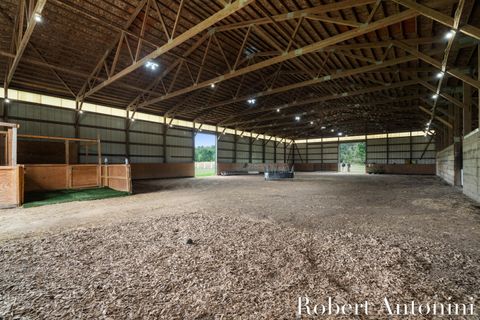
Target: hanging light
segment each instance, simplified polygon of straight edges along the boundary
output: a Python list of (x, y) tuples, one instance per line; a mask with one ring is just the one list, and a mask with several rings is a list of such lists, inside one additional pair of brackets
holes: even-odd
[(437, 99), (438, 98), (438, 94), (433, 94), (432, 97), (432, 99)]
[(310, 124), (313, 125), (315, 123), (312, 121), (310, 121)]
[(39, 23), (43, 21), (42, 15), (41, 15), (37, 13), (35, 13), (34, 17), (35, 21)]
[(334, 131), (334, 129), (329, 130), (333, 133)]
[(215, 83), (211, 83), (210, 86), (212, 89), (215, 88)]
[(321, 130), (323, 130), (327, 128), (325, 126), (321, 126)]
[(295, 120), (298, 121), (301, 119), (300, 116), (295, 116)]
[(438, 72), (436, 76), (439, 80), (440, 79), (444, 77), (444, 72), (440, 72), (439, 73)]
[(445, 39), (450, 39), (455, 36), (456, 33), (455, 30), (451, 30), (445, 34)]
[(342, 136), (343, 135), (342, 132), (338, 132), (338, 136)]
[(158, 64), (152, 61), (147, 61), (145, 66), (149, 69), (152, 69), (150, 70), (155, 71), (159, 66)]
[(7, 98), (6, 99), (5, 97), (4, 102), (8, 104), (9, 102), (10, 104), (11, 100)]
[(277, 113), (281, 111), (280, 110), (278, 107), (276, 110)]
[(256, 100), (254, 99), (249, 99), (248, 98), (247, 103), (252, 105), (256, 103)]
[(79, 112), (78, 110), (79, 114), (83, 114), (83, 110), (79, 110)]

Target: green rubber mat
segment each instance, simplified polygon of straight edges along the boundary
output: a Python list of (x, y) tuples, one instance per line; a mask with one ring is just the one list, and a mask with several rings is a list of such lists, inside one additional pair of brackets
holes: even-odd
[(128, 192), (117, 191), (109, 188), (95, 188), (93, 189), (63, 190), (43, 192), (30, 192), (25, 194), (24, 208), (28, 208), (67, 202), (78, 201), (84, 201), (126, 196)]

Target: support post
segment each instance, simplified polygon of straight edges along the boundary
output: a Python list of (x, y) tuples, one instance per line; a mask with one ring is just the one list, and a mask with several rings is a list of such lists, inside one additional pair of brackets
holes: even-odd
[(163, 134), (163, 163), (167, 163), (167, 138), (168, 126), (166, 121), (166, 117), (164, 117)]
[(461, 113), (459, 108), (454, 107), (454, 126), (453, 130), (454, 138), (453, 136), (454, 148), (454, 186), (462, 186), (462, 179), (461, 172), (463, 165), (462, 142), (462, 118)]
[(472, 87), (466, 83), (463, 83), (463, 102), (465, 106), (464, 105), (463, 112), (463, 136), (467, 135), (468, 133), (472, 131)]
[(238, 138), (237, 134), (237, 130), (235, 130), (234, 135), (234, 142), (233, 159), (233, 163), (237, 163), (237, 142)]
[(277, 142), (275, 139), (273, 146), (274, 144), (274, 157), (273, 162), (276, 163), (277, 161)]
[(250, 132), (249, 143), (249, 163), (252, 163), (252, 143), (253, 145), (251, 134)]

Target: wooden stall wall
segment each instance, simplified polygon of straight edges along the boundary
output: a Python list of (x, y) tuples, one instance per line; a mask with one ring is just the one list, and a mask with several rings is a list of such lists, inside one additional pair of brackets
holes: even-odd
[(170, 163), (150, 164), (146, 163), (140, 164), (131, 164), (131, 175), (133, 180), (150, 179), (170, 178), (183, 177), (193, 177), (195, 174), (194, 162), (189, 163)]
[(35, 191), (56, 190), (88, 188), (100, 187), (101, 185), (99, 166), (97, 165), (77, 165), (55, 164), (29, 164), (25, 166), (25, 192)]
[(132, 193), (131, 172), (131, 165), (102, 165), (102, 186), (108, 187), (115, 190), (127, 192)]
[(0, 166), (0, 208), (6, 208), (15, 207), (19, 206), (23, 204), (24, 186), (24, 170), (23, 166), (16, 166), (12, 167), (6, 166)]

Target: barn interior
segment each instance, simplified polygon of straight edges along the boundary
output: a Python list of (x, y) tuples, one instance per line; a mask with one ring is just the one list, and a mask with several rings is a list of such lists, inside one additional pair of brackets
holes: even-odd
[(384, 305), (385, 297), (398, 304), (415, 301), (417, 307), (402, 312), (417, 319), (434, 319), (433, 308), (418, 307), (429, 303), (465, 305), (464, 316), (479, 316), (475, 304), (480, 296), (480, 71), (480, 2), (473, 0), (4, 0), (0, 1), (0, 181), (0, 319), (34, 318), (241, 319), (286, 319), (314, 317), (307, 304), (325, 304), (330, 296), (338, 305), (371, 302), (370, 314), (323, 313), (317, 317), (344, 319), (394, 316)]

